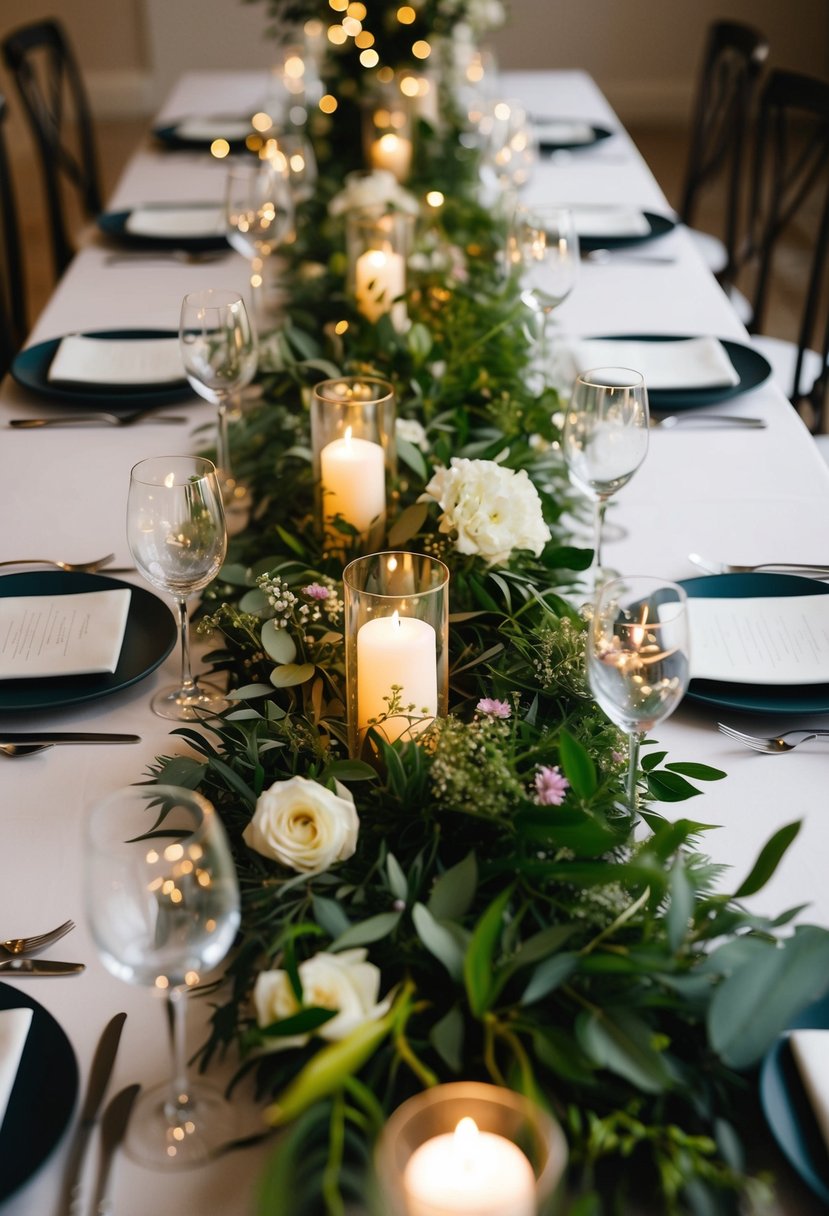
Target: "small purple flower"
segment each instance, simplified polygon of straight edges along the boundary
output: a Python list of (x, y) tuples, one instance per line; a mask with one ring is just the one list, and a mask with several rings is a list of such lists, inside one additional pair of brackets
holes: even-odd
[(330, 594), (329, 589), (317, 583), (312, 583), (302, 588), (302, 593), (311, 600), (322, 601), (326, 600)]
[(506, 719), (511, 716), (511, 707), (508, 702), (490, 698), (482, 698), (477, 704), (477, 710), (484, 715), (494, 718)]
[(562, 775), (558, 766), (541, 766), (534, 777), (538, 805), (559, 806), (563, 803), (569, 784), (568, 780)]
[(617, 764), (621, 764), (626, 758), (624, 753), (614, 750), (611, 754), (611, 759), (612, 763)]

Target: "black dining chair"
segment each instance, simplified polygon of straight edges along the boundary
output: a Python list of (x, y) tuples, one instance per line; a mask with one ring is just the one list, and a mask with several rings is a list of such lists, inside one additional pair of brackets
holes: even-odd
[[(813, 429), (826, 420), (829, 343), (829, 81), (786, 70), (773, 71), (761, 94), (754, 141), (747, 243), (742, 259), (743, 268), (753, 276), (749, 329), (758, 348), (768, 357), (779, 383), (795, 406), (810, 403)], [(774, 286), (780, 289), (786, 249), (789, 262), (799, 253), (804, 265), (792, 277), (792, 289), (798, 292), (798, 332), (796, 340), (784, 340), (764, 333), (770, 294)]]
[(5, 97), (0, 93), (0, 376), (4, 375), (22, 344), (27, 331), (25, 290), (21, 260), (18, 221), (5, 130), (8, 108)]
[(57, 20), (47, 19), (22, 26), (5, 37), (2, 43), (3, 58), (15, 84), (37, 147), (50, 227), (50, 235), (55, 273), (59, 278), (74, 253), (67, 193), (73, 191), (84, 215), (90, 219), (101, 211), (101, 191), (91, 112), (84, 83), (74, 54), (62, 26)]
[[(690, 148), (679, 212), (680, 218), (690, 229), (703, 259), (724, 285), (731, 282), (736, 271), (743, 194), (745, 145), (750, 132), (759, 79), (770, 48), (764, 35), (751, 27), (733, 21), (716, 21), (709, 27), (692, 115)], [(726, 190), (720, 237), (693, 228), (701, 197), (716, 185)]]

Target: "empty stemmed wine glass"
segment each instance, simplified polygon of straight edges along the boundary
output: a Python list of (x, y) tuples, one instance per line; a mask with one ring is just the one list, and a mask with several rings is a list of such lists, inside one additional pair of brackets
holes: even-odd
[(689, 678), (689, 633), (686, 592), (680, 586), (647, 575), (611, 580), (602, 587), (594, 605), (588, 634), (587, 665), (590, 687), (598, 703), (613, 723), (629, 735), (627, 794), (629, 809), (635, 813), (639, 748), (642, 740), (655, 724), (667, 718), (677, 707), (687, 689)]
[(128, 543), (138, 570), (153, 586), (175, 597), (181, 638), (181, 685), (163, 688), (150, 702), (155, 714), (177, 721), (197, 721), (226, 707), (227, 702), (221, 690), (205, 682), (196, 682), (191, 673), (187, 598), (207, 586), (218, 573), (226, 554), (227, 532), (221, 495), (213, 463), (203, 458), (183, 456), (149, 458), (135, 465), (131, 472), (127, 512)]
[(594, 587), (609, 575), (602, 568), (601, 542), (604, 517), (609, 498), (627, 483), (642, 463), (648, 451), (649, 427), (648, 397), (643, 377), (639, 372), (626, 368), (606, 367), (587, 371), (577, 377), (566, 413), (562, 436), (562, 448), (571, 481), (594, 502), (594, 553), (591, 568)]
[(541, 318), (537, 360), (544, 383), (550, 383), (551, 371), (550, 327), (552, 314), (569, 295), (577, 281), (580, 263), (580, 244), (573, 213), (565, 207), (537, 205), (528, 206), (519, 205), (515, 209), (508, 239), (508, 263), (520, 273), (523, 302)]
[(236, 292), (212, 288), (186, 295), (181, 306), (179, 340), (187, 380), (199, 395), (216, 405), (218, 410), (217, 449), (217, 465), (225, 501), (243, 498), (246, 490), (236, 483), (232, 470), (228, 434), (228, 414), (235, 396), (252, 381), (256, 371), (258, 355), (255, 330), (250, 320), (242, 297)]
[(274, 157), (230, 167), (226, 183), (225, 216), (227, 238), (231, 246), (251, 261), (251, 291), (254, 316), (261, 332), (267, 323), (266, 291), (273, 255), (281, 245), (291, 238), (294, 230), (294, 205), (286, 159)]
[(187, 991), (224, 958), (233, 942), (240, 921), (239, 896), (234, 864), (222, 825), (210, 803), (196, 792), (171, 786), (157, 785), (121, 788), (94, 806), (87, 820), (85, 835), (85, 897), (88, 922), (104, 966), (120, 980), (152, 988), (166, 998), (173, 1068), (170, 1082), (144, 1093), (133, 1110), (125, 1148), (136, 1161), (154, 1167), (187, 1167), (208, 1160), (212, 1151), (233, 1136), (234, 1120), (231, 1108), (221, 1094), (208, 1085), (188, 1079), (185, 1029)]

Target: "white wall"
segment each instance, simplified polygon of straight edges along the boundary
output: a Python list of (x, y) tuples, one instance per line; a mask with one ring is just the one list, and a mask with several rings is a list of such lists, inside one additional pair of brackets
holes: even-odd
[[(824, 0), (508, 0), (511, 15), (508, 25), (491, 40), (501, 65), (506, 68), (581, 67), (592, 73), (624, 121), (674, 122), (687, 116), (707, 26), (715, 18), (733, 18), (763, 29), (771, 44), (770, 63), (829, 78), (829, 4)], [(58, 12), (76, 46), (97, 112), (102, 116), (150, 113), (159, 106), (177, 74), (196, 67), (267, 68), (273, 55), (266, 35), (267, 3), (236, 0), (60, 0), (1, 0), (0, 37), (17, 25)]]

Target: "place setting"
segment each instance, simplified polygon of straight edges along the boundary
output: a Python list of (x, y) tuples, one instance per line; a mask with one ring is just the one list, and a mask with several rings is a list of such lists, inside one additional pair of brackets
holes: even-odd
[(222, 202), (183, 201), (166, 203), (152, 202), (122, 210), (102, 212), (95, 220), (102, 233), (114, 244), (132, 253), (166, 253), (199, 254), (220, 253), (229, 249), (226, 234), (225, 211)]
[(538, 145), (541, 154), (589, 150), (603, 144), (615, 134), (612, 130), (604, 126), (577, 119), (531, 114), (530, 118)]
[(25, 347), (15, 356), (10, 371), (16, 382), (43, 401), (58, 404), (73, 411), (136, 414), (193, 398), (182, 363), (177, 332), (159, 329), (113, 329), (69, 334)]
[(230, 114), (200, 115), (195, 114), (186, 116), (152, 127), (152, 135), (160, 145), (174, 151), (185, 150), (210, 152), (214, 144), (219, 143), (221, 155), (244, 153), (248, 148), (248, 140), (254, 133), (249, 115)]

